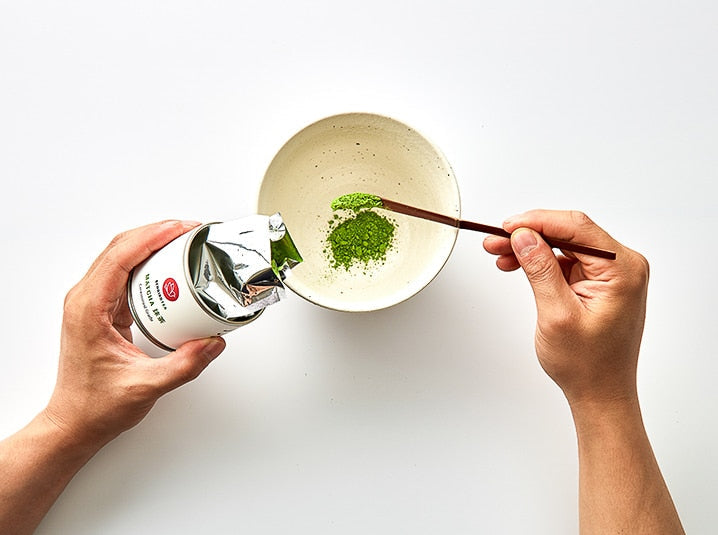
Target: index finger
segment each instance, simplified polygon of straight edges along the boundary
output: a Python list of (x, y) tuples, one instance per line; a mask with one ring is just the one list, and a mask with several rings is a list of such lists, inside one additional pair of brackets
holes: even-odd
[(619, 248), (620, 244), (582, 212), (578, 211), (533, 210), (511, 217), (504, 222), (503, 227), (506, 231), (513, 233), (517, 229), (523, 227), (531, 228), (541, 234), (549, 240), (552, 238), (604, 249), (614, 249)]
[(98, 257), (89, 269), (85, 278), (93, 287), (102, 300), (115, 301), (123, 295), (131, 271), (155, 252), (163, 247), (192, 228), (196, 227), (200, 223), (189, 221), (169, 220), (148, 225), (124, 232), (116, 236)]

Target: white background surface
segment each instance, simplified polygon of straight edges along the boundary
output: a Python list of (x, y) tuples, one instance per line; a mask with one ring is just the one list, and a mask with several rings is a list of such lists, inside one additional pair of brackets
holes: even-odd
[[(46, 403), (55, 380), (62, 299), (109, 240), (119, 231), (167, 217), (220, 221), (252, 212), (261, 177), (275, 152), (295, 131), (324, 116), (351, 110), (388, 114), (420, 130), (442, 148), (458, 175), (464, 217), (496, 225), (513, 213), (534, 207), (582, 209), (623, 242), (647, 255), (652, 267), (648, 317), (639, 371), (640, 389), (647, 429), (687, 531), (706, 534), (715, 529), (716, 452), (716, 270), (718, 135), (718, 9), (715, 2), (455, 2), (368, 1), (360, 2), (83, 2), (1, 2), (0, 7), (0, 171), (3, 186), (0, 279), (3, 283), (0, 433), (5, 436), (27, 423)], [(501, 274), (481, 247), (482, 235), (462, 233), (446, 268), (425, 291), (402, 305), (373, 314), (349, 315), (316, 308), (293, 295), (256, 322), (228, 336), (228, 349), (198, 380), (163, 398), (144, 422), (105, 448), (77, 475), (37, 532), (42, 534), (257, 533), (571, 533), (577, 530), (577, 466), (572, 422), (561, 393), (540, 370), (533, 353), (534, 304), (523, 274)]]

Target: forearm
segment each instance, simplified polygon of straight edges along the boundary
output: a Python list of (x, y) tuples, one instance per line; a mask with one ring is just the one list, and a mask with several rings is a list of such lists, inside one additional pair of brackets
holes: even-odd
[(102, 444), (92, 445), (82, 444), (69, 437), (42, 413), (22, 430), (0, 442), (0, 471), (3, 475), (0, 479), (0, 533), (31, 534), (71, 479), (80, 469), (100, 448)]
[(598, 404), (584, 403), (571, 406), (577, 433), (579, 457), (579, 509), (580, 531), (581, 535), (615, 533), (648, 534), (655, 535), (684, 533), (677, 513), (653, 452), (644, 427), (637, 398), (625, 401)]

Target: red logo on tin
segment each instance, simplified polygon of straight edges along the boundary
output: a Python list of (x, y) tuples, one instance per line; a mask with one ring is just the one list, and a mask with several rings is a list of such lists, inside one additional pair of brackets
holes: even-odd
[(165, 298), (170, 301), (176, 301), (179, 296), (179, 289), (176, 281), (172, 278), (167, 278), (164, 282), (162, 286), (162, 292)]

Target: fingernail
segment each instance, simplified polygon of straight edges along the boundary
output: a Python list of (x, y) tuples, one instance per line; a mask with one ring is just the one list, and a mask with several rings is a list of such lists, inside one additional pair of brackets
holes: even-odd
[(521, 226), (521, 214), (515, 214), (503, 220), (502, 227), (509, 232), (512, 232)]
[(514, 249), (520, 257), (524, 257), (531, 253), (538, 245), (538, 242), (534, 233), (534, 232), (528, 229), (519, 229), (513, 233), (511, 240)]
[(189, 220), (184, 221), (172, 219), (166, 221), (161, 222), (162, 227), (167, 228), (177, 228), (178, 225), (182, 227), (185, 231), (195, 227), (201, 223)]
[(224, 340), (219, 337), (214, 337), (209, 339), (203, 350), (204, 354), (208, 357), (212, 359), (216, 358), (224, 350), (226, 345)]

